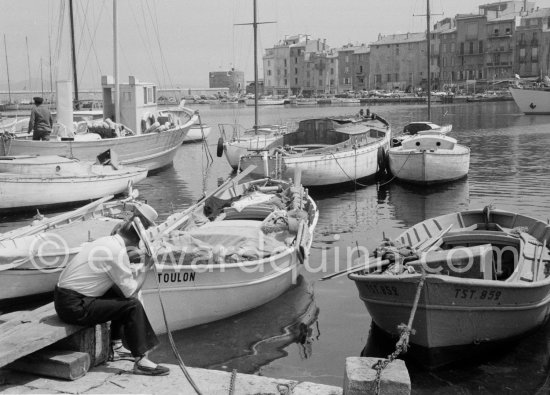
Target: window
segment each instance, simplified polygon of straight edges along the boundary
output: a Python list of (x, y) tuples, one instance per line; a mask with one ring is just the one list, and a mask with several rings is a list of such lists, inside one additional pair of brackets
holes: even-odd
[(386, 80), (387, 82), (391, 82), (391, 75), (389, 72), (386, 76)]
[(474, 44), (472, 40), (470, 43), (469, 41), (469, 54), (473, 54), (474, 52)]
[(359, 73), (363, 73), (363, 67), (361, 64), (359, 67)]
[(349, 66), (346, 66), (344, 70), (344, 71), (346, 74), (349, 73)]
[(377, 74), (373, 77), (375, 77), (375, 83), (381, 83), (382, 81), (382, 76), (381, 74)]
[(287, 59), (284, 59), (284, 65), (286, 68), (287, 64)]
[(267, 70), (267, 75), (270, 76), (272, 75), (272, 71), (271, 70)]
[(510, 35), (511, 33), (511, 28), (506, 28), (505, 33), (506, 35)]
[(460, 44), (460, 54), (463, 55), (464, 53), (464, 44), (462, 41)]
[(454, 53), (456, 48), (455, 49), (456, 45), (455, 43), (451, 43), (451, 49), (450, 51)]
[(525, 60), (525, 56), (526, 52), (525, 48), (520, 48), (519, 57), (520, 62)]
[(349, 63), (349, 55), (346, 55), (345, 58), (345, 62), (348, 63)]
[(298, 62), (298, 58), (296, 57), (294, 58), (295, 62), (293, 63), (297, 64)]
[(537, 47), (533, 47), (531, 50), (531, 60), (534, 62), (538, 62), (538, 49)]
[(398, 57), (399, 53), (399, 45), (396, 45), (396, 54)]
[(330, 70), (330, 74), (333, 75), (334, 75), (334, 68), (331, 68)]
[(395, 82), (399, 81), (399, 75), (400, 74), (396, 73), (394, 75), (394, 80)]
[(498, 27), (497, 29), (494, 29), (494, 35), (497, 36), (498, 36), (499, 32), (499, 31)]
[(322, 86), (323, 84), (321, 79), (319, 79), (318, 82), (318, 86)]
[(478, 74), (478, 78), (481, 79), (483, 78), (483, 70), (479, 70)]
[(270, 63), (270, 60), (268, 60), (267, 62), (268, 68), (271, 64)]
[(447, 52), (447, 44), (443, 44), (442, 47), (442, 52), (445, 53)]
[(298, 78), (295, 78), (295, 85), (298, 85)]
[(484, 53), (483, 52), (483, 42), (481, 39), (478, 44), (478, 49), (480, 54)]
[(295, 74), (298, 74), (298, 68), (295, 68), (294, 70)]
[(287, 79), (284, 79), (284, 84), (285, 86), (288, 85)]

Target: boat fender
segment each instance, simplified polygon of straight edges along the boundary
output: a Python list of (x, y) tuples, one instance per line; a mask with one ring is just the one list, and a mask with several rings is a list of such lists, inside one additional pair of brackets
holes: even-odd
[(224, 142), (223, 137), (221, 137), (218, 139), (217, 148), (217, 153), (216, 151), (217, 157), (221, 157), (223, 156), (224, 146)]

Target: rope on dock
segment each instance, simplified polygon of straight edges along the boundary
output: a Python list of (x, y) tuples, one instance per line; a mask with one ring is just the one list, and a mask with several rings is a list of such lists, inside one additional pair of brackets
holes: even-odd
[(235, 369), (233, 369), (231, 374), (229, 390), (229, 395), (234, 395), (237, 370)]
[(412, 327), (413, 320), (417, 309), (421, 293), (425, 282), (426, 274), (425, 270), (422, 268), (422, 275), (417, 286), (415, 298), (408, 322), (406, 325), (402, 323), (398, 327), (400, 334), (399, 340), (397, 341), (395, 351), (384, 360), (378, 361), (372, 368), (376, 370), (376, 395), (380, 395), (381, 375), (383, 370), (402, 353), (406, 353), (408, 348), (410, 335), (416, 333)]

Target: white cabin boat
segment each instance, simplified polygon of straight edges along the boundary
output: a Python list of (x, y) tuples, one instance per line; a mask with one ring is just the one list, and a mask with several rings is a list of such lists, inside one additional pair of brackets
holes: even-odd
[(301, 171), (301, 181), (304, 186), (317, 186), (330, 185), (350, 182), (374, 176), (382, 169), (385, 153), (389, 147), (391, 132), (390, 125), (382, 118), (373, 114), (367, 118), (360, 115), (349, 117), (300, 120), (298, 130), (283, 135), (268, 145), (263, 152), (251, 153), (241, 158), (241, 167), (245, 168), (252, 164), (257, 166), (255, 172), (257, 176), (267, 176), (284, 179), (290, 178), (298, 167)]
[[(140, 166), (150, 170), (156, 170), (171, 164), (178, 148), (182, 143), (191, 126), (197, 121), (198, 117), (193, 110), (187, 109), (177, 114), (162, 114), (157, 111), (156, 98), (156, 87), (149, 83), (141, 83), (131, 76), (128, 84), (120, 84), (121, 96), (121, 123), (106, 122), (92, 131), (86, 122), (80, 123), (74, 132), (74, 136), (64, 137), (60, 134), (53, 136), (50, 141), (33, 141), (31, 135), (21, 136), (5, 134), (6, 138), (0, 148), (0, 156), (33, 155), (56, 155), (76, 158), (83, 161), (94, 161), (97, 155), (109, 149), (116, 151), (122, 165)], [(103, 113), (105, 119), (115, 119), (114, 106), (112, 95), (114, 84), (111, 78), (105, 75), (102, 79), (104, 104)], [(110, 138), (98, 138), (99, 134), (114, 136)], [(116, 130), (118, 125), (124, 125), (117, 134)]]
[(457, 140), (445, 135), (421, 134), (404, 139), (400, 145), (390, 148), (388, 152), (389, 168), (394, 177), (403, 181), (420, 184), (431, 184), (447, 182), (462, 178), (468, 175), (470, 159), (470, 148), (457, 144)]
[(531, 115), (550, 115), (550, 88), (526, 88), (528, 87), (521, 88), (511, 87), (510, 90), (512, 97), (519, 108), (524, 114)]
[(204, 124), (197, 123), (192, 125), (188, 132), (183, 141), (184, 144), (187, 143), (199, 142), (207, 139), (211, 132), (211, 126)]
[(419, 135), (433, 134), (437, 135), (450, 133), (452, 130), (452, 124), (448, 124), (440, 126), (436, 124), (429, 121), (418, 121), (407, 124), (403, 129), (403, 133), (399, 135), (392, 138), (392, 146), (397, 146), (401, 144), (404, 140), (412, 136)]
[[(259, 98), (257, 101), (257, 105), (259, 106), (276, 105), (281, 105), (285, 104), (285, 100), (281, 98), (271, 97), (262, 97), (264, 98)], [(245, 104), (248, 106), (255, 106), (255, 101), (252, 97), (252, 99), (245, 99)]]
[(116, 168), (111, 165), (103, 165), (55, 156), (23, 156), (21, 157), (0, 157), (0, 211), (8, 211), (39, 208), (62, 204), (93, 200), (109, 195), (115, 195), (124, 192), (127, 188), (129, 183), (134, 184), (146, 178), (148, 170), (143, 168), (126, 166)]

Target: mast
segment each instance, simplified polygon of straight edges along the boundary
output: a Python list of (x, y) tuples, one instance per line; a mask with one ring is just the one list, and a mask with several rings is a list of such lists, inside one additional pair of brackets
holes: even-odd
[(428, 107), (428, 121), (432, 120), (431, 119), (431, 51), (430, 46), (431, 48), (430, 19), (430, 2), (431, 1), (427, 0), (427, 56), (428, 60), (427, 69), (428, 77), (427, 75), (428, 89), (427, 101)]
[(26, 43), (27, 61), (28, 68), (29, 86), (29, 91), (32, 91), (32, 84), (30, 66), (30, 61), (28, 45), (28, 38), (27, 36), (25, 37)]
[(255, 110), (254, 115), (254, 130), (257, 134), (258, 126), (258, 72), (257, 49), (257, 25), (262, 24), (276, 23), (274, 22), (257, 22), (257, 13), (256, 0), (253, 0), (253, 23), (247, 23), (235, 24), (238, 25), (252, 25), (254, 34), (254, 106)]
[(41, 94), (43, 98), (44, 96), (44, 92), (43, 75), (42, 58), (41, 56), (40, 61), (40, 69), (41, 87)]
[(257, 15), (256, 0), (253, 0), (253, 22), (254, 54), (254, 82), (255, 80), (254, 87), (254, 132), (257, 133), (258, 127), (258, 74), (257, 51)]
[(69, 0), (70, 21), (71, 37), (71, 47), (73, 76), (74, 96), (74, 104), (78, 107), (79, 98), (78, 93), (77, 70), (76, 62), (75, 41), (74, 27), (73, 12), (73, 0)]
[(114, 110), (115, 118), (115, 122), (119, 123), (121, 122), (120, 115), (120, 101), (119, 82), (118, 55), (118, 33), (117, 26), (118, 22), (117, 5), (117, 0), (113, 0), (113, 39), (114, 61), (114, 74), (115, 94), (114, 98), (115, 112)]
[(8, 102), (11, 103), (11, 90), (9, 74), (8, 58), (7, 53), (7, 51), (6, 38), (4, 33), (4, 46), (5, 50), (6, 66), (7, 77), (8, 89)]

